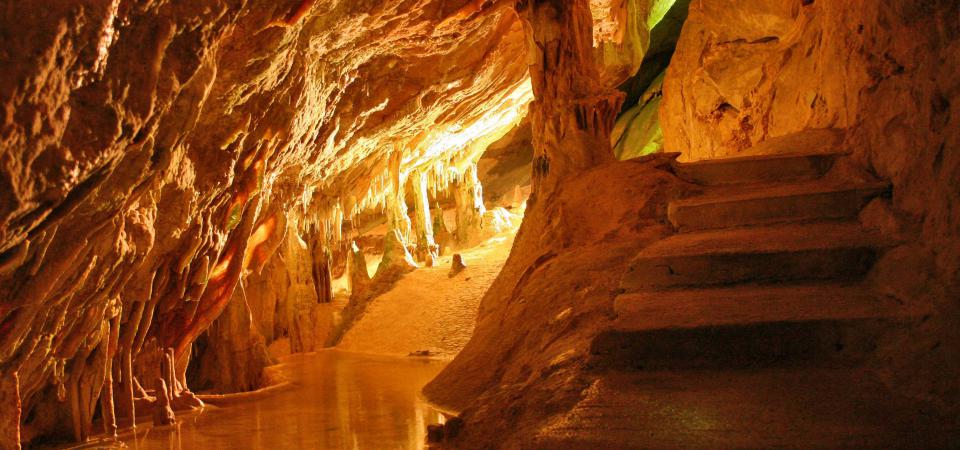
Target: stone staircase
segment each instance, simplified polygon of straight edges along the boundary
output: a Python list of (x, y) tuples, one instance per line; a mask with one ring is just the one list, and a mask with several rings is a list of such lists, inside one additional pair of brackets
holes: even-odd
[(808, 154), (745, 157), (673, 165), (676, 175), (702, 187), (702, 194), (670, 203), (667, 216), (678, 232), (639, 251), (621, 280), (622, 294), (615, 299), (616, 320), (612, 331), (599, 337), (594, 344), (595, 354), (615, 353), (618, 366), (640, 369), (777, 366), (796, 364), (856, 365), (875, 348), (878, 334), (893, 324), (922, 315), (896, 299), (872, 292), (862, 281), (880, 255), (897, 242), (861, 226), (857, 216), (869, 201), (890, 191), (889, 184), (863, 176), (849, 176), (849, 171), (833, 170), (844, 154)]
[(616, 318), (611, 329), (593, 338), (591, 366), (595, 378), (576, 405), (536, 433), (531, 448), (595, 449), (600, 448), (647, 449), (790, 448), (949, 448), (960, 440), (960, 427), (953, 419), (932, 414), (928, 405), (898, 395), (871, 373), (866, 362), (891, 327), (911, 326), (922, 320), (926, 312), (871, 290), (867, 277), (877, 259), (897, 241), (860, 225), (861, 212), (869, 202), (890, 192), (888, 184), (860, 175), (838, 154), (750, 157), (673, 165), (675, 174), (701, 187), (692, 197), (677, 200), (668, 205), (668, 218), (678, 233), (640, 249), (621, 280), (622, 293), (614, 299)]

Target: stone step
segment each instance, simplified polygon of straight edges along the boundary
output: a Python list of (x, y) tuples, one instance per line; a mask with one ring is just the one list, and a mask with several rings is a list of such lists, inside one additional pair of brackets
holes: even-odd
[(832, 167), (837, 158), (846, 155), (842, 153), (819, 153), (817, 154), (787, 154), (748, 156), (698, 161), (685, 163), (677, 162), (673, 164), (674, 172), (682, 179), (696, 184), (709, 185), (752, 184), (821, 179)]
[(768, 224), (781, 222), (855, 218), (869, 200), (889, 190), (889, 183), (882, 182), (864, 183), (842, 183), (820, 180), (811, 182), (767, 185), (763, 186), (738, 186), (730, 188), (717, 188), (714, 192), (691, 198), (671, 202), (668, 207), (668, 219), (681, 232), (687, 231)]
[(821, 222), (806, 224), (798, 224), (706, 231), (678, 234), (653, 243), (638, 253), (621, 280), (621, 288), (626, 292), (687, 286), (705, 286), (752, 282), (776, 282), (815, 279), (857, 279), (869, 271), (881, 250), (889, 244), (879, 235), (866, 231), (857, 222)]
[(919, 320), (927, 311), (905, 305), (895, 298), (878, 294), (859, 284), (824, 283), (786, 286), (743, 285), (723, 288), (644, 292), (617, 296), (614, 307), (617, 317), (612, 330), (593, 342), (596, 355), (616, 355), (613, 359), (634, 369), (765, 366), (815, 362), (846, 365), (857, 363), (874, 350), (880, 334), (891, 327)]

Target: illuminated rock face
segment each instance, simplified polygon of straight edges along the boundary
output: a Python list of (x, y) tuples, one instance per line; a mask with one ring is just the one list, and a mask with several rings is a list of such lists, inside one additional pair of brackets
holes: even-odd
[[(960, 253), (955, 233), (960, 227), (960, 194), (950, 186), (960, 173), (958, 105), (960, 58), (960, 15), (955, 1), (779, 2), (694, 1), (666, 80), (661, 116), (667, 148), (684, 152), (684, 158), (694, 160), (738, 155), (756, 143), (812, 128), (840, 129), (839, 148), (853, 152), (856, 159), (893, 183), (892, 199), (877, 201), (872, 211), (886, 210), (882, 223), (897, 217), (900, 225), (886, 225), (913, 243), (895, 251), (880, 262), (877, 280), (893, 293), (949, 311), (957, 310), (955, 299)], [(930, 393), (957, 395), (957, 384), (938, 380), (937, 371), (956, 370), (956, 347), (946, 348), (937, 342), (957, 342), (954, 323), (947, 319), (953, 312), (923, 325), (908, 337), (892, 338), (886, 356), (901, 362), (888, 374), (905, 388)], [(815, 139), (823, 145), (832, 139)]]
[[(696, 160), (789, 150), (815, 151), (846, 150), (854, 152), (841, 177), (851, 177), (858, 165), (892, 183), (892, 198), (873, 199), (858, 220), (871, 229), (895, 230), (894, 237), (909, 242), (882, 256), (866, 278), (880, 291), (915, 305), (948, 312), (911, 323), (906, 329), (886, 328), (879, 350), (866, 365), (902, 394), (932, 400), (955, 410), (958, 339), (956, 292), (960, 292), (960, 193), (948, 187), (960, 174), (957, 118), (960, 21), (955, 2), (725, 1), (695, 0), (663, 86), (660, 116), (666, 150), (682, 152), (682, 159)], [(572, 442), (590, 449), (615, 442), (616, 417), (625, 417), (624, 426), (635, 426), (637, 405), (614, 395), (583, 407), (588, 420), (572, 421), (559, 412), (596, 393), (594, 381), (602, 379), (603, 348), (595, 355), (589, 343), (617, 316), (610, 305), (618, 294), (627, 259), (675, 231), (662, 228), (667, 200), (689, 197), (694, 187), (656, 169), (673, 165), (655, 156), (622, 163), (605, 163), (603, 154), (593, 158), (587, 138), (558, 139), (578, 131), (562, 115), (570, 112), (563, 96), (600, 98), (604, 88), (577, 77), (604, 71), (584, 47), (562, 47), (565, 38), (590, 41), (575, 12), (550, 2), (518, 2), (533, 12), (521, 13), (530, 36), (541, 48), (529, 61), (536, 99), (531, 111), (536, 202), (531, 203), (507, 264), (484, 298), (474, 337), (458, 356), (425, 390), (429, 397), (463, 413), (467, 424), (463, 447), (560, 448)], [(552, 425), (571, 433), (552, 445), (536, 440), (541, 432), (548, 434)], [(576, 70), (564, 71), (563, 59), (580, 57)], [(593, 427), (597, 441), (577, 441)], [(655, 390), (663, 389), (663, 378), (650, 376)], [(550, 8), (566, 13), (536, 15)], [(539, 80), (563, 73), (571, 78)], [(674, 310), (667, 299), (663, 311)], [(625, 402), (620, 411), (610, 405)]]
[[(283, 241), (280, 214), (297, 214), (302, 229), (320, 229), (325, 237), (337, 237), (341, 219), (383, 202), (390, 154), (399, 154), (401, 172), (432, 166), (450, 167), (470, 160), (476, 139), (511, 129), (530, 97), (523, 60), (522, 30), (509, 7), (473, 1), (422, 1), (414, 7), (400, 1), (267, 1), (117, 2), (64, 1), (42, 6), (26, 2), (6, 2), (0, 15), (2, 41), (0, 163), (0, 377), (3, 381), (3, 431), (63, 388), (86, 396), (72, 408), (79, 421), (92, 416), (106, 360), (115, 360), (117, 384), (137, 374), (144, 380), (155, 380), (158, 365), (142, 355), (173, 347), (182, 373), (191, 344), (226, 309), (242, 276), (265, 263)], [(131, 386), (118, 384), (118, 410), (129, 411)], [(53, 430), (39, 424), (24, 423), (22, 440)], [(116, 346), (110, 345), (111, 323), (117, 323)], [(116, 362), (131, 359), (130, 369)]]
[[(313, 335), (325, 291), (316, 281), (318, 254), (343, 239), (341, 222), (366, 210), (382, 209), (389, 221), (387, 275), (412, 269), (406, 245), (431, 228), (425, 200), (418, 229), (410, 224), (402, 190), (415, 175), (421, 185), (471, 177), (480, 153), (511, 130), (530, 107), (534, 195), (512, 257), (484, 300), (475, 338), (427, 393), (471, 411), (467, 439), (490, 444), (505, 429), (528, 430), (576, 400), (582, 387), (591, 338), (608, 322), (624, 265), (640, 248), (670, 233), (663, 219), (668, 199), (686, 194), (689, 187), (661, 169), (670, 162), (660, 156), (615, 164), (609, 139), (622, 97), (614, 88), (636, 72), (649, 44), (649, 31), (674, 1), (549, 0), (493, 1), (194, 0), (24, 2), (7, 0), (0, 9), (0, 309), (0, 448), (47, 433), (87, 436), (102, 391), (114, 396), (101, 402), (126, 427), (137, 408), (150, 408), (139, 385), (162, 378), (173, 406), (190, 397), (185, 374), (193, 343), (218, 320), (202, 364), (234, 369), (223, 390), (250, 388), (265, 360), (258, 338), (286, 328), (294, 351), (310, 350), (328, 337)], [(960, 49), (955, 1), (765, 1), (695, 0), (674, 62), (664, 82), (661, 119), (666, 149), (694, 159), (736, 155), (763, 140), (813, 128), (841, 128), (854, 158), (893, 183), (893, 198), (872, 203), (864, 220), (905, 233), (915, 241), (878, 261), (876, 276), (889, 291), (955, 312), (960, 218), (957, 96)], [(956, 374), (956, 327), (944, 314), (909, 332), (915, 352), (893, 345), (887, 354), (910, 365), (889, 370), (891, 379), (916, 381), (917, 392), (956, 393), (955, 382), (930, 383), (938, 370)], [(251, 353), (236, 360), (217, 357), (238, 347)], [(354, 287), (369, 281), (353, 271)]]
[[(888, 254), (878, 265), (875, 278), (886, 292), (948, 312), (903, 334), (891, 338), (884, 357), (897, 362), (882, 369), (901, 391), (924, 397), (955, 398), (960, 386), (941, 374), (957, 372), (957, 353), (956, 294), (960, 281), (960, 196), (954, 182), (960, 175), (960, 77), (960, 18), (955, 1), (803, 1), (693, 1), (676, 53), (666, 76), (661, 117), (667, 148), (691, 160), (737, 156), (753, 145), (779, 137), (798, 143), (808, 151), (834, 146), (853, 153), (855, 159), (892, 184), (892, 198), (876, 200), (864, 213), (864, 221), (913, 242)], [(823, 131), (811, 133), (809, 129), (838, 128), (838, 141)]]

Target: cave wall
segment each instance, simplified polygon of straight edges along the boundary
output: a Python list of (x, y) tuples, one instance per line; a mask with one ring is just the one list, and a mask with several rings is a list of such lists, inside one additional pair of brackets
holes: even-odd
[[(63, 390), (95, 400), (103, 384), (102, 362), (130, 357), (142, 378), (158, 371), (156, 350), (174, 348), (182, 372), (192, 344), (228, 307), (240, 280), (271, 257), (280, 211), (291, 211), (332, 237), (341, 217), (377, 203), (389, 153), (399, 153), (414, 165), (455, 157), (462, 146), (433, 147), (434, 131), (464, 128), (497, 108), (519, 108), (524, 98), (509, 98), (524, 83), (526, 68), (513, 57), (522, 51), (522, 32), (509, 8), (470, 1), (388, 1), (254, 0), (146, 1), (70, 0), (47, 3), (0, 1), (0, 242), (0, 367), (3, 446), (50, 432), (50, 424), (24, 423), (38, 406), (61, 404), (51, 392)], [(97, 401), (72, 406), (74, 417), (92, 417)], [(74, 438), (83, 440), (91, 431), (88, 423), (76, 429)], [(247, 298), (250, 310), (258, 310), (257, 299)]]
[[(878, 288), (905, 301), (933, 304), (935, 313), (908, 331), (890, 330), (870, 367), (890, 382), (898, 393), (955, 409), (958, 393), (960, 266), (959, 205), (960, 153), (957, 148), (957, 114), (960, 12), (955, 1), (774, 1), (694, 0), (664, 84), (660, 115), (667, 152), (678, 151), (687, 160), (744, 155), (753, 146), (779, 138), (800, 150), (813, 143), (852, 151), (855, 162), (893, 181), (893, 195), (886, 206), (892, 227), (906, 244), (886, 254), (870, 277)], [(639, 249), (666, 234), (663, 209), (668, 199), (682, 197), (692, 188), (657, 168), (670, 165), (665, 154), (619, 162), (596, 160), (556, 174), (549, 155), (563, 154), (570, 159), (584, 151), (583, 142), (569, 139), (557, 144), (551, 140), (572, 128), (539, 126), (533, 116), (534, 193), (509, 260), (483, 300), (475, 334), (463, 351), (424, 391), (432, 399), (460, 413), (468, 425), (457, 443), (464, 448), (538, 448), (536, 436), (545, 424), (575, 403), (590, 385), (589, 343), (614, 316), (611, 306), (625, 262)], [(541, 44), (540, 37), (588, 39), (577, 32), (532, 17), (528, 37)], [(557, 92), (537, 91), (536, 67), (559, 69), (552, 58), (530, 58), (537, 99)], [(576, 0), (554, 10), (560, 18), (576, 22)], [(560, 117), (569, 106), (557, 101), (549, 111)], [(550, 8), (549, 3), (520, 2), (519, 8)], [(753, 148), (761, 154), (772, 146)], [(537, 181), (554, 176), (554, 183)]]
[(953, 0), (805, 1), (770, 1), (694, 0), (664, 84), (661, 114), (667, 151), (683, 152), (683, 159), (694, 160), (763, 153), (771, 139), (789, 143), (797, 151), (841, 150), (853, 153), (855, 160), (894, 185), (888, 205), (892, 231), (907, 244), (885, 255), (872, 277), (881, 289), (905, 301), (934, 305), (934, 316), (908, 333), (890, 335), (875, 365), (902, 392), (954, 407), (960, 392), (958, 374), (960, 295), (960, 164), (960, 6)]
[[(625, 94), (615, 89), (636, 73), (637, 65), (629, 72), (599, 51), (617, 47), (608, 43), (594, 46), (595, 39), (617, 39), (596, 24), (596, 2), (574, 0), (567, 2), (520, 2), (516, 5), (528, 39), (528, 59), (535, 98), (530, 115), (533, 150), (532, 185), (524, 219), (504, 268), (482, 299), (475, 333), (462, 351), (423, 391), (430, 400), (459, 413), (468, 424), (455, 444), (462, 448), (538, 448), (530, 440), (547, 418), (570, 407), (589, 384), (590, 341), (613, 318), (613, 300), (619, 288), (619, 280), (631, 256), (641, 248), (671, 232), (663, 218), (668, 200), (686, 193), (688, 186), (661, 168), (669, 164), (670, 156), (656, 155), (616, 162), (610, 137)], [(619, 2), (622, 14), (645, 14), (655, 9), (665, 14), (674, 2), (647, 2), (637, 10), (638, 2)], [(645, 28), (657, 24), (643, 15)], [(635, 47), (626, 45), (619, 48), (629, 51)], [(649, 39), (649, 28), (642, 34)]]
[(315, 351), (322, 348), (334, 329), (336, 309), (332, 303), (332, 296), (322, 293), (316, 270), (318, 263), (325, 260), (325, 248), (316, 230), (302, 229), (296, 220), (284, 222), (285, 228), (277, 233), (271, 243), (277, 247), (261, 266), (252, 268), (240, 282), (225, 310), (198, 339), (194, 345), (187, 378), (191, 387), (204, 392), (229, 393), (253, 390), (264, 386), (263, 369), (276, 362), (274, 356)]

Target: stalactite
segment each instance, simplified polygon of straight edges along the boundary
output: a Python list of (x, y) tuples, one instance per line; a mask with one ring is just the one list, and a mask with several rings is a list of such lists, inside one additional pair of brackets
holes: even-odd
[(114, 405), (114, 399), (113, 378), (111, 370), (107, 370), (104, 379), (104, 383), (100, 398), (100, 403), (104, 432), (109, 437), (117, 437), (118, 428)]
[(390, 185), (388, 191), (386, 205), (386, 212), (388, 225), (388, 229), (397, 231), (402, 242), (406, 243), (411, 238), (411, 225), (404, 196), (404, 190), (405, 178), (401, 170), (402, 152), (398, 151), (394, 151), (391, 155), (389, 162)]
[(90, 426), (87, 413), (89, 396), (84, 385), (84, 373), (89, 370), (93, 364), (90, 358), (99, 343), (99, 336), (89, 336), (78, 350), (76, 355), (72, 358), (68, 377), (66, 381), (67, 397), (69, 402), (74, 438), (76, 442), (85, 442), (90, 435)]
[(519, 1), (514, 5), (523, 22), (528, 43), (527, 54), (535, 100), (531, 105), (531, 118), (534, 140), (534, 183), (532, 197), (554, 191), (559, 180), (573, 176), (591, 167), (614, 160), (609, 137), (624, 94), (601, 85), (600, 71), (594, 59), (592, 19), (589, 0), (572, 0), (565, 2)]
[(100, 402), (101, 392), (104, 386), (109, 349), (109, 321), (103, 321), (97, 337), (97, 342), (85, 368), (82, 372), (79, 379), (78, 388), (80, 394), (81, 420), (85, 440), (94, 434), (93, 425), (93, 417)]
[[(372, 4), (343, 9), (314, 0), (275, 2), (226, 2), (213, 9), (186, 1), (176, 14), (164, 14), (164, 8), (136, 8), (118, 0), (91, 2), (68, 0), (39, 15), (26, 2), (14, 2), (0, 14), (0, 22), (46, 36), (48, 28), (68, 24), (69, 31), (56, 39), (23, 39), (8, 66), (11, 75), (3, 101), (6, 110), (22, 112), (4, 131), (14, 151), (0, 178), (7, 182), (0, 191), (0, 362), (0, 379), (29, 364), (19, 375), (29, 390), (50, 382), (49, 365), (70, 368), (69, 377), (81, 377), (83, 390), (74, 393), (81, 417), (95, 401), (135, 425), (137, 379), (152, 388), (154, 367), (147, 367), (155, 347), (174, 347), (178, 376), (166, 382), (175, 402), (186, 387), (180, 374), (192, 343), (223, 310), (238, 282), (261, 261), (255, 243), (240, 243), (250, 237), (247, 218), (257, 224), (258, 197), (276, 199), (292, 212), (301, 189), (309, 206), (315, 189), (330, 194), (327, 213), (309, 220), (323, 222), (329, 249), (339, 244), (343, 223), (375, 205), (392, 205), (404, 255), (412, 234), (403, 199), (403, 176), (390, 191), (391, 177), (384, 176), (389, 141), (403, 142), (427, 128), (443, 129), (445, 138), (466, 127), (466, 138), (475, 138), (478, 117), (498, 115), (511, 90), (523, 81), (525, 69), (514, 61), (520, 39), (513, 15), (498, 3), (480, 0), (453, 7), (436, 0), (409, 8)], [(116, 345), (104, 337), (93, 358), (106, 361), (103, 371), (89, 359), (82, 370), (77, 349), (100, 324), (100, 314), (86, 314), (119, 296), (124, 307)], [(350, 48), (382, 38), (386, 42), (407, 42), (400, 47), (373, 48), (361, 59), (389, 64), (361, 64)], [(341, 15), (355, 12), (368, 17), (361, 26), (344, 25)], [(323, 36), (342, 36), (345, 46), (309, 45)], [(444, 165), (454, 165), (449, 156), (463, 147), (437, 145)], [(407, 76), (434, 64), (441, 78)], [(270, 194), (275, 180), (296, 185), (285, 192)], [(249, 39), (268, 28), (270, 39)], [(50, 58), (69, 64), (36, 64)], [(432, 161), (420, 161), (405, 168), (426, 166)]]
[(133, 306), (120, 332), (118, 340), (118, 370), (119, 376), (116, 380), (119, 388), (119, 401), (116, 405), (119, 415), (129, 418), (129, 427), (136, 428), (136, 412), (133, 385), (133, 373), (132, 364), (134, 343), (138, 332), (138, 328), (146, 306), (146, 301), (137, 301)]
[(478, 243), (478, 239), (482, 239), (483, 217), (486, 211), (483, 199), (482, 186), (477, 176), (477, 169), (475, 164), (468, 167), (462, 178), (455, 183), (454, 190), (454, 196), (456, 207), (456, 225), (455, 236), (457, 243), (460, 248), (470, 247)]
[(132, 353), (131, 349), (127, 348), (122, 351), (121, 373), (122, 375), (121, 383), (123, 398), (122, 404), (129, 420), (129, 424), (131, 428), (136, 428), (136, 412), (134, 390), (135, 383), (132, 365)]
[(293, 25), (300, 21), (303, 17), (307, 15), (314, 5), (315, 0), (301, 0), (300, 4), (295, 8), (283, 22), (287, 25)]
[(176, 396), (177, 392), (174, 371), (174, 366), (173, 349), (160, 349), (160, 373), (168, 390), (168, 398), (172, 400)]
[(122, 303), (116, 302), (117, 307), (109, 319), (109, 334), (103, 380), (103, 385), (100, 397), (101, 414), (105, 433), (107, 436), (116, 437), (118, 428), (115, 410), (113, 371), (113, 363), (118, 354), (120, 329), (120, 323)]
[(332, 261), (331, 252), (321, 243), (315, 243), (310, 254), (312, 261), (312, 268), (313, 282), (315, 289), (318, 303), (330, 303), (333, 299), (333, 283), (331, 271)]
[(433, 219), (433, 230), (435, 241), (436, 241), (439, 255), (444, 255), (451, 246), (453, 240), (453, 236), (448, 229), (446, 223), (445, 224), (444, 212), (439, 202), (435, 202)]
[(411, 178), (415, 204), (414, 227), (417, 240), (416, 243), (416, 260), (423, 263), (428, 267), (432, 266), (437, 255), (437, 246), (433, 234), (433, 222), (431, 216), (428, 188), (428, 179), (425, 172), (416, 172)]
[[(172, 347), (178, 357), (184, 354), (189, 345), (216, 320), (228, 303), (241, 276), (246, 269), (245, 255), (251, 234), (260, 209), (252, 206), (242, 213), (238, 224), (233, 229), (220, 260), (211, 272), (211, 278), (193, 317), (188, 317), (185, 311), (179, 311), (171, 318), (164, 320), (160, 334), (163, 345)], [(258, 204), (260, 197), (258, 193), (250, 203), (254, 205)]]

